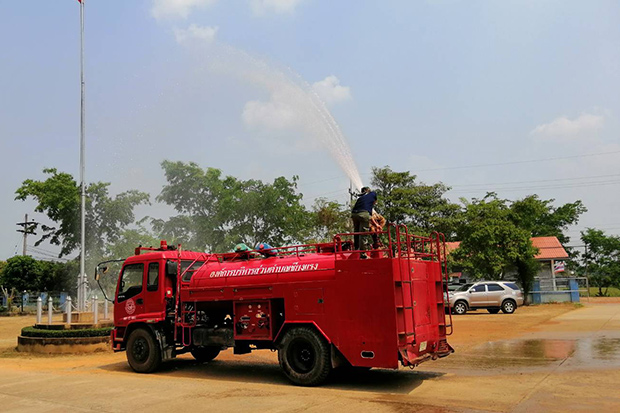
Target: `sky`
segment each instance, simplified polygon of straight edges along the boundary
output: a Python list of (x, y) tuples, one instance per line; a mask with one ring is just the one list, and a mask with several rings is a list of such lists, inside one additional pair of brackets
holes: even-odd
[[(570, 228), (571, 245), (579, 245), (578, 232), (589, 226), (620, 235), (620, 3), (616, 1), (525, 0), (483, 1), (428, 0), (424, 1), (214, 0), (85, 0), (86, 180), (110, 182), (112, 194), (135, 188), (151, 193), (153, 204), (136, 209), (137, 216), (165, 217), (171, 210), (153, 201), (165, 182), (160, 164), (163, 159), (195, 162), (204, 167), (215, 167), (240, 178), (270, 181), (279, 176), (299, 176), (299, 187), (308, 206), (319, 196), (344, 202), (356, 168), (362, 184), (369, 184), (371, 168), (389, 165), (395, 171), (410, 171), (425, 183), (443, 182), (452, 188), (447, 195), (453, 202), (494, 191), (506, 199), (519, 199), (534, 193), (559, 205), (581, 199), (588, 209), (577, 226)], [(79, 67), (79, 3), (75, 0), (4, 1), (0, 1), (0, 202), (0, 259), (21, 253), (21, 235), (16, 231), (25, 214), (41, 222), (46, 218), (34, 212), (34, 202), (14, 201), (15, 191), (25, 179), (44, 179), (43, 168), (55, 168), (78, 176), (80, 112)], [(47, 244), (31, 250), (37, 258), (46, 258), (56, 250)]]

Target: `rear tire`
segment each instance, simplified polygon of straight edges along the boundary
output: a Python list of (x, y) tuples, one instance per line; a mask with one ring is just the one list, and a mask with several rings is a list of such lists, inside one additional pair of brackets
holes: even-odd
[(460, 315), (464, 315), (467, 312), (468, 308), (467, 304), (466, 303), (462, 301), (459, 301), (454, 304), (453, 309), (454, 314)]
[(491, 314), (498, 314), (500, 310), (499, 308), (491, 308), (486, 310)]
[(127, 344), (126, 350), (128, 362), (131, 368), (135, 371), (141, 373), (150, 373), (156, 371), (160, 366), (162, 361), (161, 352), (159, 344), (150, 332), (142, 328), (140, 328), (133, 331), (130, 335)]
[(326, 340), (313, 329), (306, 327), (294, 327), (286, 332), (282, 340), (281, 345), (278, 351), (278, 357), (280, 365), (284, 373), (290, 381), (297, 385), (308, 386), (315, 386), (324, 382), (331, 372), (331, 354), (329, 345)]
[(515, 312), (517, 306), (515, 302), (512, 300), (505, 300), (502, 304), (502, 312), (506, 314), (511, 314)]
[(206, 346), (202, 347), (196, 347), (191, 350), (191, 354), (197, 361), (202, 362), (209, 362), (216, 358), (219, 354), (221, 350), (220, 347), (212, 346)]

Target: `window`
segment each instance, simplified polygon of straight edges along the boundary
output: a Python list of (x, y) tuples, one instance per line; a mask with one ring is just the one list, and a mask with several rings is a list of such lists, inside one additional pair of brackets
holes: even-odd
[(504, 291), (504, 289), (501, 285), (497, 284), (487, 284), (488, 290), (489, 291)]
[(140, 263), (141, 264), (132, 264), (126, 265), (123, 269), (120, 288), (119, 287), (118, 302), (121, 302), (138, 294), (142, 291), (142, 287), (144, 271), (144, 264)]
[(150, 263), (148, 268), (147, 285), (147, 291), (156, 291), (158, 287), (159, 264), (160, 263), (153, 262), (155, 263)]
[[(204, 263), (203, 261), (196, 261), (187, 271), (183, 276), (182, 281), (185, 282), (189, 282), (191, 279), (195, 271), (199, 269)], [(181, 263), (181, 274), (192, 264), (193, 260), (182, 260)]]
[(485, 286), (483, 283), (482, 285), (478, 285), (473, 287), (471, 290), (473, 292), (485, 292)]
[(465, 284), (463, 285), (456, 290), (457, 291), (466, 291), (474, 284)]
[(517, 284), (513, 283), (504, 283), (504, 285), (514, 290), (520, 290), (520, 289)]

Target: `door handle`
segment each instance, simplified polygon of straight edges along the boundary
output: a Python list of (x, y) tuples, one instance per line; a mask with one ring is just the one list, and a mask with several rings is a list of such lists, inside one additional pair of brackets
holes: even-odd
[(142, 303), (143, 305), (143, 300), (142, 298), (138, 298), (136, 301), (136, 303), (141, 305)]

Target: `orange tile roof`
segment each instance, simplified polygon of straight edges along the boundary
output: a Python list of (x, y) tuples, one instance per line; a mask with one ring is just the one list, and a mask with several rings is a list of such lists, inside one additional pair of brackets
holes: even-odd
[[(539, 250), (538, 254), (534, 258), (540, 260), (561, 259), (569, 258), (567, 253), (559, 241), (556, 236), (549, 236), (547, 237), (532, 237), (531, 239), (533, 246)], [(446, 251), (448, 254), (457, 249), (460, 244), (460, 240), (455, 242), (446, 242)]]
[(568, 258), (568, 254), (561, 244), (557, 237), (553, 236), (549, 236), (545, 237), (532, 237), (531, 240), (534, 247), (539, 249), (539, 253), (534, 257), (539, 260), (550, 259), (555, 259)]

